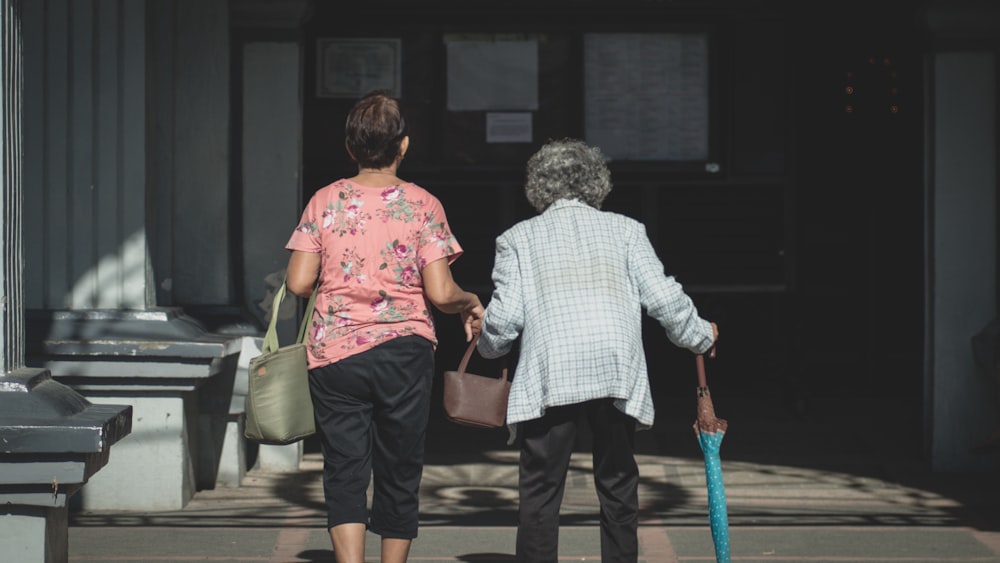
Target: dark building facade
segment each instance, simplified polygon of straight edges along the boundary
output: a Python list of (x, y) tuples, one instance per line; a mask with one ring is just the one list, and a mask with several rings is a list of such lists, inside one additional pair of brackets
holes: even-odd
[[(997, 467), (1000, 459), (968, 451), (1000, 422), (996, 375), (978, 369), (970, 341), (996, 317), (997, 115), (999, 11), (991, 2), (841, 2), (819, 6), (775, 1), (552, 1), (480, 6), (445, 1), (391, 2), (354, 6), (349, 20), (336, 2), (230, 0), (110, 3), (44, 0), (24, 3), (25, 78), (24, 155), (25, 310), (41, 312), (178, 308), (214, 324), (260, 322), (286, 259), (283, 247), (305, 201), (315, 190), (353, 171), (343, 149), (343, 119), (354, 98), (369, 87), (387, 85), (399, 95), (410, 119), (412, 146), (400, 173), (439, 195), (466, 254), (455, 264), (456, 279), (488, 299), (495, 236), (532, 212), (522, 194), (524, 161), (546, 138), (583, 137), (610, 153), (614, 189), (604, 208), (642, 220), (666, 266), (721, 329), (716, 392), (804, 415), (844, 398), (892, 396), (914, 415), (913, 444), (940, 470)], [(648, 326), (647, 352), (656, 394), (689, 393), (689, 356), (666, 345), (661, 329)], [(441, 319), (439, 364), (454, 365), (464, 348), (456, 323)]]

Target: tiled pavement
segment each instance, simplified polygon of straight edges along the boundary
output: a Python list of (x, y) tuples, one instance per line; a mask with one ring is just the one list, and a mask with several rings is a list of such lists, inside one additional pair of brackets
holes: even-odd
[[(780, 415), (761, 415), (755, 403), (729, 405), (730, 428), (722, 447), (733, 561), (777, 562), (1000, 563), (1000, 475), (990, 473), (944, 474), (930, 472), (909, 443), (886, 444), (879, 437), (894, 433), (890, 425), (910, 423), (904, 412), (873, 432), (862, 418), (833, 415), (802, 419)], [(299, 472), (279, 475), (250, 471), (241, 487), (200, 491), (182, 511), (156, 513), (77, 513), (70, 515), (70, 562), (264, 561), (277, 563), (334, 561), (325, 529), (318, 455), (308, 450)], [(516, 519), (517, 452), (505, 444), (506, 432), (461, 428), (435, 417), (429, 434), (428, 459), (422, 486), (422, 527), (411, 551), (411, 562), (497, 562), (513, 560)], [(641, 480), (640, 561), (662, 563), (716, 561), (707, 518), (704, 464), (688, 420), (683, 411), (660, 407), (656, 428), (637, 434)], [(600, 561), (596, 503), (585, 436), (573, 459), (563, 506), (559, 559), (567, 561)], [(369, 535), (368, 561), (378, 561), (378, 540)], [(867, 405), (851, 405), (847, 413), (863, 413)]]

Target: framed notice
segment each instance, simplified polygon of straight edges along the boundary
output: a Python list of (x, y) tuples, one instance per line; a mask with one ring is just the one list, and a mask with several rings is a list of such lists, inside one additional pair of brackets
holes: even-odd
[(317, 96), (323, 98), (358, 98), (375, 89), (383, 89), (391, 92), (394, 97), (401, 97), (401, 40), (394, 38), (319, 38), (317, 42)]
[(599, 146), (604, 154), (613, 160), (642, 161), (705, 161), (710, 157), (709, 138), (709, 50), (708, 33), (588, 33), (584, 35), (584, 116), (585, 136), (588, 143)]

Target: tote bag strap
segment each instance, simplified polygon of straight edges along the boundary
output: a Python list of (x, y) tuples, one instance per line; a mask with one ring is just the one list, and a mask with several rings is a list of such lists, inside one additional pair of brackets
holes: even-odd
[[(282, 284), (278, 289), (275, 294), (272, 305), (271, 318), (264, 339), (261, 353), (266, 354), (277, 350), (279, 346), (276, 329), (277, 320), (279, 307), (285, 296), (287, 284), (284, 280)], [(304, 343), (307, 332), (307, 328), (312, 317), (315, 300), (318, 288), (318, 282), (311, 295), (298, 332), (297, 343)]]
[(306, 308), (304, 312), (297, 339), (297, 343), (305, 343), (307, 339), (307, 330), (313, 315), (314, 306), (317, 294), (319, 282), (317, 282), (309, 299)]

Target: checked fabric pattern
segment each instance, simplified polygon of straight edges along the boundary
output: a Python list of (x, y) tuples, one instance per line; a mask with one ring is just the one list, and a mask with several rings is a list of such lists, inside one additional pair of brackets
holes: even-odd
[(666, 275), (641, 223), (621, 214), (601, 211), (575, 200), (559, 200), (536, 217), (518, 223), (497, 238), (493, 280), (495, 289), (486, 311), (477, 351), (489, 359), (509, 353), (515, 340), (521, 336), (520, 352), (508, 402), (507, 421), (509, 425), (541, 417), (547, 407), (578, 403), (599, 398), (617, 398), (615, 405), (645, 428), (652, 426), (654, 414), (642, 341), (642, 310), (662, 324), (671, 343), (701, 354), (713, 344), (711, 324), (700, 318), (693, 302), (674, 278)]

